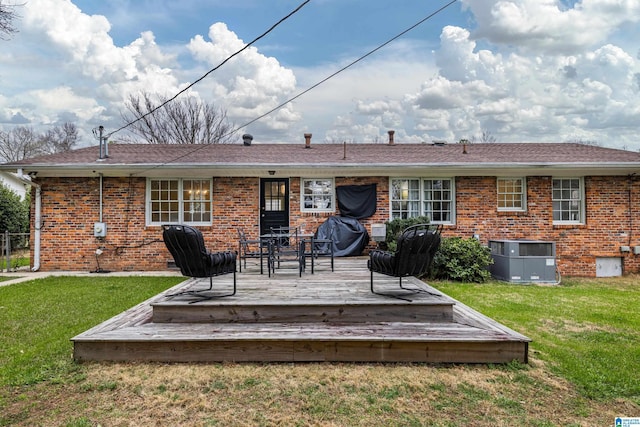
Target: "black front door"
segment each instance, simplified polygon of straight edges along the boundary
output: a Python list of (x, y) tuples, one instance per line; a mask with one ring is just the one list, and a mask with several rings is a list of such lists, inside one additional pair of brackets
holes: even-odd
[(285, 226), (289, 226), (289, 180), (281, 178), (262, 178), (260, 185), (261, 189), (260, 194), (260, 231), (262, 235), (270, 232), (271, 227)]

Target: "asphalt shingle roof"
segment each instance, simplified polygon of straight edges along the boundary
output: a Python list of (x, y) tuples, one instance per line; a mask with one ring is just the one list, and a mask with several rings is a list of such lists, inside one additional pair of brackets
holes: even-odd
[[(157, 165), (161, 164), (188, 165), (315, 165), (330, 166), (353, 165), (369, 166), (382, 165), (474, 165), (493, 164), (497, 166), (520, 164), (636, 164), (640, 165), (640, 153), (573, 143), (480, 143), (467, 145), (465, 155), (461, 144), (436, 145), (432, 144), (330, 144), (316, 143), (307, 149), (304, 144), (253, 144), (249, 146), (238, 144), (189, 145), (110, 144), (109, 157), (99, 162), (105, 165)], [(7, 164), (15, 166), (35, 166), (94, 165), (98, 163), (99, 147), (94, 146), (63, 153), (33, 158)]]

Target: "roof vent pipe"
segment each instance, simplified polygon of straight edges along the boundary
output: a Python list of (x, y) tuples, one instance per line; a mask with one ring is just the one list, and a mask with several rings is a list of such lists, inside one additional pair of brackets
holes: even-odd
[(462, 153), (464, 154), (467, 154), (467, 146), (469, 143), (470, 142), (466, 139), (462, 139), (458, 142), (463, 145), (463, 149)]
[(94, 135), (99, 141), (99, 156), (98, 160), (102, 162), (105, 158), (109, 157), (108, 152), (107, 137), (103, 136), (104, 128), (101, 124), (97, 129), (95, 127), (93, 130)]
[(311, 142), (312, 134), (310, 133), (306, 133), (304, 134), (305, 142), (305, 148), (311, 148)]
[(242, 136), (243, 142), (243, 144), (246, 146), (250, 146), (253, 139), (253, 136), (250, 134), (245, 134)]
[(394, 140), (394, 136), (395, 132), (394, 130), (389, 130), (388, 133), (388, 138), (389, 136), (388, 143), (389, 145), (393, 145), (395, 144)]

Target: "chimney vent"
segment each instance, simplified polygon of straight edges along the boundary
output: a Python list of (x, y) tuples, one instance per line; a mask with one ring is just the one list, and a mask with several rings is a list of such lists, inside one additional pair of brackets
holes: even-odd
[(242, 137), (244, 145), (246, 146), (250, 146), (252, 142), (253, 138), (254, 137), (250, 134), (244, 134)]
[(388, 141), (389, 145), (393, 145), (395, 144), (394, 140), (394, 136), (395, 132), (394, 130), (389, 130), (388, 133), (389, 140)]
[(305, 142), (305, 148), (310, 148), (311, 146), (311, 142), (312, 134), (310, 133), (306, 133), (304, 134)]

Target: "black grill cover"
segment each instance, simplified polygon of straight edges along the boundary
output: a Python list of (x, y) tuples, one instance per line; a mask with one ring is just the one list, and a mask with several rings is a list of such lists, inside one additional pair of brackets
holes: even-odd
[(369, 235), (366, 229), (356, 218), (335, 216), (331, 216), (322, 224), (318, 228), (315, 236), (319, 239), (333, 239), (333, 244), (334, 256), (360, 256), (369, 242)]

